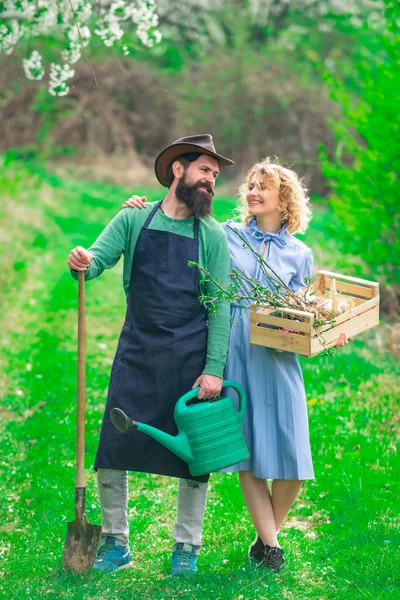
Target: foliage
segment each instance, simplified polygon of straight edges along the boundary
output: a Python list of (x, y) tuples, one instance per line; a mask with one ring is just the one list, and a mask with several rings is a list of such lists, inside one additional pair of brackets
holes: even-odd
[(176, 110), (172, 96), (165, 91), (169, 84), (165, 75), (155, 72), (144, 63), (123, 58), (119, 61), (100, 62), (93, 65), (101, 86), (97, 89), (92, 87), (86, 63), (78, 63), (75, 67), (74, 83), (68, 95), (62, 98), (50, 96), (44, 86), (37, 87), (36, 82), (23, 81), (23, 85), (6, 87), (17, 67), (15, 59), (0, 72), (0, 151), (17, 148), (24, 149), (25, 155), (32, 155), (41, 160), (56, 159), (64, 147), (73, 150), (78, 160), (82, 155), (87, 162), (97, 163), (98, 156), (114, 154), (114, 161), (118, 162), (117, 156), (130, 154), (130, 169), (140, 168), (141, 161), (135, 153), (140, 153), (141, 157), (149, 155), (153, 161), (156, 153), (173, 139)]
[(359, 96), (355, 97), (349, 93), (343, 81), (327, 76), (333, 98), (341, 105), (343, 117), (329, 123), (336, 135), (336, 149), (333, 157), (323, 153), (323, 170), (334, 192), (329, 201), (345, 232), (344, 239), (344, 251), (362, 257), (369, 274), (388, 284), (400, 284), (399, 273), (400, 238), (395, 234), (399, 224), (400, 123), (400, 113), (398, 109), (400, 97), (398, 82), (400, 78), (400, 5), (389, 0), (385, 0), (387, 10), (385, 14), (386, 22), (385, 33), (379, 38), (386, 55), (368, 64), (360, 57), (353, 67), (359, 71), (363, 84)]
[[(316, 2), (312, 0), (243, 0), (187, 0), (106, 0), (92, 1), (76, 0), (0, 0), (0, 52), (11, 53), (16, 46), (25, 48), (25, 41), (35, 40), (35, 46), (22, 61), (27, 79), (39, 80), (44, 77), (43, 55), (40, 50), (43, 41), (51, 37), (53, 53), (49, 76), (49, 92), (60, 97), (69, 93), (68, 80), (74, 76), (74, 69), (70, 66), (84, 56), (89, 63), (86, 50), (94, 34), (109, 48), (115, 46), (125, 55), (138, 53), (135, 37), (145, 46), (151, 47), (161, 41), (161, 29), (166, 40), (161, 49), (150, 54), (150, 58), (156, 59), (157, 55), (165, 55), (169, 63), (179, 69), (185, 56), (204, 60), (215, 46), (228, 52), (244, 42), (249, 48), (261, 50), (272, 40), (288, 53), (303, 47), (305, 38), (319, 33), (328, 40), (328, 46), (339, 46), (336, 29), (345, 34), (357, 32), (365, 28), (364, 13), (368, 8), (367, 28), (374, 32), (382, 23), (382, 0), (325, 0)], [(98, 83), (93, 70), (93, 83)]]
[(313, 191), (322, 195), (328, 191), (320, 172), (317, 147), (322, 142), (330, 149), (333, 145), (333, 136), (325, 121), (326, 114), (331, 114), (335, 107), (321, 92), (321, 85), (310, 72), (307, 77), (282, 57), (262, 55), (253, 50), (239, 47), (229, 55), (213, 50), (206, 62), (187, 67), (180, 73), (166, 73), (164, 68), (155, 68), (143, 60), (113, 56), (92, 64), (101, 88), (93, 88), (86, 63), (76, 64), (73, 85), (68, 96), (61, 98), (50, 97), (42, 84), (38, 89), (37, 82), (17, 81), (18, 61), (10, 58), (0, 71), (0, 150), (27, 146), (50, 159), (58, 146), (74, 148), (77, 154), (83, 154), (85, 162), (96, 161), (97, 154), (115, 155), (116, 163), (118, 154), (136, 151), (139, 155), (135, 162), (145, 161), (151, 168), (155, 157), (163, 146), (189, 132), (212, 131), (218, 151), (234, 159), (235, 167), (222, 173), (225, 178), (241, 178), (252, 163), (269, 154), (275, 154), (294, 164)]
[[(291, 36), (308, 36), (316, 31), (326, 35), (333, 34), (337, 30), (347, 33), (362, 30), (366, 26), (373, 31), (381, 27), (383, 20), (383, 5), (381, 0), (290, 0), (246, 0), (242, 1), (232, 0), (188, 0), (184, 4), (178, 0), (158, 0), (157, 5), (163, 34), (170, 42), (180, 45), (197, 44), (208, 52), (212, 45), (224, 46), (229, 49), (236, 48), (245, 37), (246, 44), (254, 48), (261, 49), (270, 38), (276, 42), (284, 31), (286, 49), (290, 50), (295, 44), (289, 40)], [(364, 14), (368, 11), (366, 21)]]
[[(155, 12), (155, 0), (116, 0), (97, 2), (85, 0), (57, 0), (41, 0), (37, 2), (30, 0), (0, 0), (0, 50), (8, 54), (12, 53), (16, 45), (21, 43), (25, 37), (44, 38), (56, 32), (62, 64), (51, 63), (49, 77), (49, 92), (55, 96), (66, 96), (69, 91), (67, 81), (73, 77), (74, 71), (71, 66), (79, 60), (82, 54), (87, 58), (85, 49), (90, 42), (92, 31), (100, 38), (107, 47), (111, 47), (116, 42), (120, 43), (125, 53), (129, 53), (127, 37), (132, 35), (132, 26), (136, 25), (136, 35), (142, 44), (150, 46), (161, 41), (161, 34), (157, 28), (158, 18)], [(27, 79), (38, 80), (43, 79), (45, 72), (41, 55), (36, 49), (22, 61)], [(96, 77), (93, 70), (93, 78), (97, 84)]]
[(221, 152), (234, 160), (236, 177), (241, 178), (248, 171), (249, 165), (268, 155), (276, 155), (293, 165), (306, 180), (310, 188), (322, 194), (326, 192), (319, 169), (318, 147), (322, 139), (329, 149), (333, 144), (333, 137), (326, 123), (326, 114), (333, 115), (335, 107), (321, 91), (321, 84), (310, 71), (305, 78), (305, 67), (302, 71), (282, 53), (258, 52), (237, 41), (238, 46), (227, 53), (214, 49), (207, 62), (193, 66), (189, 73), (183, 73), (178, 79), (177, 103), (183, 126), (187, 131), (206, 130), (213, 131)]

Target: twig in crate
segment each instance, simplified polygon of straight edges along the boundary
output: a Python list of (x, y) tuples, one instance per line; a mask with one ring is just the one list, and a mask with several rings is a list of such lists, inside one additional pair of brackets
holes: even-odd
[[(244, 237), (233, 227), (226, 225), (243, 241), (243, 247), (251, 251), (259, 264), (262, 273), (274, 289), (258, 280), (239, 267), (232, 268), (230, 272), (231, 282), (228, 286), (223, 286), (203, 267), (196, 262), (190, 260), (189, 265), (198, 267), (204, 276), (202, 282), (211, 282), (215, 287), (215, 296), (203, 294), (199, 298), (206, 308), (214, 314), (217, 309), (217, 305), (223, 302), (234, 303), (241, 308), (249, 309), (251, 304), (261, 305), (282, 311), (282, 315), (286, 319), (303, 322), (306, 320), (299, 314), (293, 315), (286, 313), (285, 309), (311, 313), (314, 315), (313, 326), (315, 336), (324, 350), (324, 355), (333, 356), (333, 348), (327, 348), (324, 334), (336, 326), (335, 315), (350, 309), (352, 299), (346, 298), (341, 302), (337, 302), (337, 298), (327, 298), (320, 292), (310, 292), (311, 278), (305, 277), (306, 287), (294, 293), (264, 258), (262, 254), (254, 250)], [(290, 336), (291, 330), (284, 327), (279, 328)], [(337, 303), (337, 311), (332, 310), (332, 305)], [(319, 332), (322, 325), (324, 329), (324, 333)]]

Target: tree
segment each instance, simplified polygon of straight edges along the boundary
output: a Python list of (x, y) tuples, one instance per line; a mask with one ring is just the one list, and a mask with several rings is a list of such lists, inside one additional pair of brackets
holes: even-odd
[(344, 227), (344, 240), (347, 251), (361, 257), (369, 274), (378, 278), (393, 290), (399, 289), (399, 271), (400, 239), (395, 233), (399, 226), (400, 124), (399, 100), (400, 62), (400, 6), (396, 0), (385, 0), (385, 30), (380, 38), (382, 47), (385, 51), (384, 58), (368, 64), (361, 60), (357, 65), (364, 86), (356, 99), (350, 94), (343, 83), (329, 76), (329, 82), (334, 99), (341, 103), (343, 117), (331, 124), (337, 137), (336, 151), (333, 157), (324, 156), (323, 165), (324, 174), (328, 177), (333, 193), (330, 199), (331, 206)]
[[(137, 39), (145, 46), (152, 46), (161, 40), (160, 28), (168, 43), (181, 46), (195, 47), (195, 54), (208, 53), (213, 45), (224, 45), (230, 48), (237, 48), (237, 38), (242, 36), (245, 29), (246, 45), (261, 48), (271, 37), (277, 40), (283, 32), (281, 43), (289, 53), (297, 45), (306, 46), (305, 38), (316, 32), (329, 36), (337, 26), (353, 30), (361, 29), (367, 21), (369, 29), (378, 27), (382, 18), (382, 0), (185, 0), (63, 0), (0, 0), (0, 53), (10, 54), (28, 38), (31, 42), (37, 40), (38, 44), (50, 36), (55, 36), (55, 45), (59, 58), (56, 62), (51, 62), (49, 72), (49, 92), (59, 97), (69, 93), (69, 80), (75, 75), (72, 66), (83, 56), (89, 62), (85, 51), (94, 33), (109, 47), (118, 44), (124, 54), (129, 54)], [(45, 74), (44, 60), (38, 46), (22, 61), (26, 76), (30, 79), (42, 79)], [(97, 81), (92, 68), (93, 80)]]

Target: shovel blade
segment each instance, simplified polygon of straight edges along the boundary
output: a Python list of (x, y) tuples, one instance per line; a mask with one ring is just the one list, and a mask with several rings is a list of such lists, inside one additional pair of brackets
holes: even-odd
[(66, 570), (76, 573), (83, 573), (89, 571), (93, 566), (96, 555), (101, 533), (101, 526), (89, 524), (84, 515), (83, 518), (68, 523), (67, 538), (64, 546), (63, 559), (63, 563)]

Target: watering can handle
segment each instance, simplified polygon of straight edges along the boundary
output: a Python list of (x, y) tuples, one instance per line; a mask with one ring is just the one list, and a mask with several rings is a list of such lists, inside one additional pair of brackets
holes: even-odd
[[(238, 393), (239, 397), (239, 409), (237, 412), (240, 422), (243, 422), (244, 417), (246, 408), (246, 398), (245, 393), (241, 385), (234, 381), (230, 380), (224, 380), (221, 387), (231, 387)], [(200, 387), (196, 387), (185, 394), (178, 400), (178, 403), (185, 406), (187, 402), (197, 397), (198, 392), (200, 391)]]

